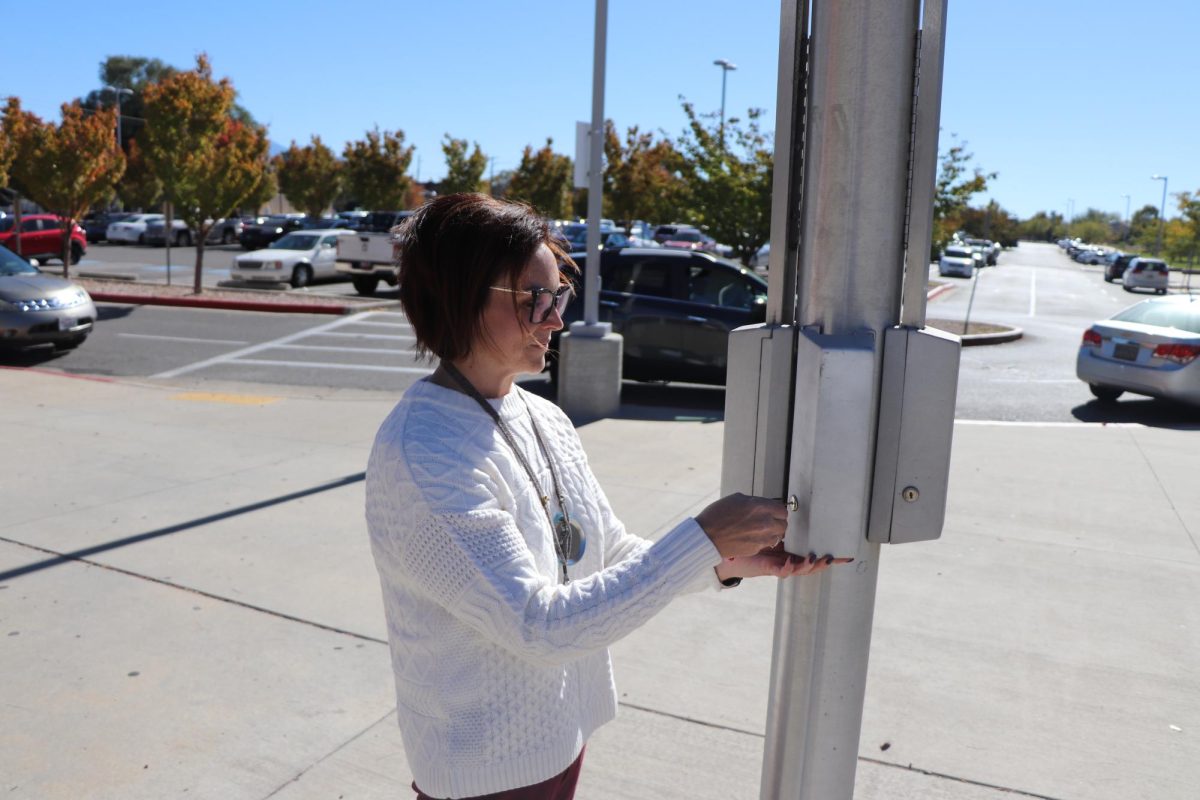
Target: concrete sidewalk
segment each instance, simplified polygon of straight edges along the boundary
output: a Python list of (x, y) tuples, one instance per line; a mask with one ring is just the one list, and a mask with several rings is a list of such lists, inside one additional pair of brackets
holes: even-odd
[[(200, 798), (404, 798), (410, 779), (396, 726), (382, 606), (364, 527), (362, 472), (375, 429), (397, 398), (379, 393), (203, 383), (140, 383), (75, 378), (33, 370), (0, 369), (5, 412), (0, 427), (11, 469), (0, 493), (0, 788), (6, 797), (38, 800)], [(948, 518), (942, 541), (884, 549), (855, 798), (1192, 800), (1200, 787), (1200, 499), (1194, 488), (1198, 432), (1123, 426), (959, 424)], [(762, 578), (733, 591), (685, 597), (613, 649), (622, 713), (591, 741), (578, 796), (583, 800), (757, 798), (776, 586)], [(716, 497), (723, 426), (713, 414), (625, 406), (622, 416), (580, 428), (595, 470), (628, 528), (653, 537)]]

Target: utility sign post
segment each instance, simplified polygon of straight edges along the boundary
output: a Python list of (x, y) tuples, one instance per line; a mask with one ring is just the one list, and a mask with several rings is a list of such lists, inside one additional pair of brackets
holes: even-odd
[(850, 800), (853, 795), (881, 544), (938, 538), (944, 514), (958, 366), (959, 339), (924, 327), (939, 119), (945, 0), (782, 0), (768, 313), (766, 324), (742, 329), (731, 336), (722, 492), (740, 491), (783, 498), (790, 508), (785, 547), (790, 553), (854, 557), (854, 563), (813, 577), (779, 582), (761, 797), (765, 800)]

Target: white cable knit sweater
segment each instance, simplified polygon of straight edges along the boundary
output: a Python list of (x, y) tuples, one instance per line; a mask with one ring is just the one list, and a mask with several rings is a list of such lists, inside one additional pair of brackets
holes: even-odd
[(512, 431), (556, 512), (551, 476), (529, 425), (531, 412), (553, 457), (570, 515), (581, 524), (588, 540), (581, 563), (569, 568), (571, 583), (562, 586), (550, 528), (530, 480), (491, 419), (471, 397), (423, 380), (413, 385), (381, 426), (369, 461), (366, 483), (366, 515), (376, 564), (381, 578), (396, 685), (399, 724), (414, 780), (423, 792), (436, 797), (473, 796), (535, 784), (560, 773), (575, 759), (593, 730), (615, 716), (617, 699), (607, 647), (645, 622), (680, 592), (717, 582), (713, 569), (722, 559), (696, 521), (688, 519), (654, 543), (626, 533), (591, 472), (575, 429), (558, 407), (515, 386), (503, 399), (490, 401)]

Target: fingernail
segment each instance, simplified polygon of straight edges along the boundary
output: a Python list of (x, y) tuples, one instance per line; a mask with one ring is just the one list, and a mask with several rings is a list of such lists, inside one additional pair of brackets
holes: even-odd
[(826, 565), (830, 565), (834, 562), (834, 558), (831, 554), (824, 559), (826, 564)]
[(816, 554), (814, 553), (810, 553), (807, 560), (809, 564), (811, 564), (815, 563), (816, 559)]

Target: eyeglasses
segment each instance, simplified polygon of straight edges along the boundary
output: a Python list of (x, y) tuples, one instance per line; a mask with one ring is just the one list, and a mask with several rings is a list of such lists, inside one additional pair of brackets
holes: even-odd
[(516, 290), (504, 287), (489, 287), (490, 289), (519, 295), (530, 294), (533, 300), (530, 310), (529, 323), (535, 325), (544, 323), (555, 309), (561, 317), (573, 296), (573, 288), (569, 283), (554, 290), (539, 288), (535, 288), (527, 290)]

